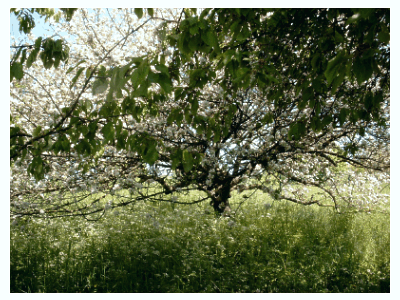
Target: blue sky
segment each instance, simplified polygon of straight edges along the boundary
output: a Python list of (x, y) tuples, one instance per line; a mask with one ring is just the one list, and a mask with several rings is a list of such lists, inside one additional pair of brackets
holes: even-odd
[[(34, 15), (35, 19), (35, 27), (32, 31), (33, 34), (38, 37), (47, 34), (49, 34), (50, 27), (47, 22), (45, 24), (44, 20), (44, 16), (42, 19), (39, 14), (35, 13)], [(25, 33), (20, 33), (19, 30), (19, 23), (15, 15), (13, 14), (14, 13), (10, 14), (10, 36), (13, 36), (17, 38), (19, 37), (23, 37)]]

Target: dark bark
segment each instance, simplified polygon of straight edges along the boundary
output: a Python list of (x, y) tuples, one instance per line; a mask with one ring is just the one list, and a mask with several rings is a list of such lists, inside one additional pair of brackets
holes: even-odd
[(229, 202), (231, 186), (231, 180), (226, 180), (216, 191), (214, 196), (209, 204), (213, 207), (215, 212), (220, 215), (229, 215), (231, 210)]

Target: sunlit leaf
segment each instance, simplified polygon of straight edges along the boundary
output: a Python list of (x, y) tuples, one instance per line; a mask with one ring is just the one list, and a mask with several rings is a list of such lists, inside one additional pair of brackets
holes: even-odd
[(143, 9), (141, 8), (135, 8), (134, 11), (137, 16), (139, 19), (142, 18), (143, 14)]

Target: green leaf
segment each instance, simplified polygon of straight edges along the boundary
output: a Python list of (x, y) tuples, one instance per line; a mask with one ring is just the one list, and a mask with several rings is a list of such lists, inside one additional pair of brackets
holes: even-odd
[(352, 24), (353, 23), (357, 21), (357, 23), (360, 17), (360, 15), (361, 14), (357, 13), (355, 14), (346, 21), (346, 25)]
[(37, 180), (43, 179), (44, 177), (45, 168), (44, 167), (44, 163), (41, 157), (39, 156), (35, 157), (34, 157), (32, 161), (29, 165), (27, 169), (28, 173), (32, 174), (35, 178)]
[(68, 74), (73, 71), (76, 67), (85, 62), (86, 62), (86, 60), (82, 60), (80, 61), (73, 67), (71, 67), (67, 70), (66, 74)]
[(199, 27), (196, 25), (193, 26), (192, 25), (189, 29), (190, 34), (193, 35), (197, 35), (195, 34), (199, 33)]
[(338, 70), (345, 66), (348, 60), (346, 56), (344, 51), (342, 51), (337, 54), (337, 56), (330, 60), (324, 73), (325, 77), (327, 78), (328, 84), (331, 84), (334, 79), (338, 76)]
[(135, 69), (131, 76), (131, 81), (133, 85), (134, 89), (135, 88), (140, 85), (139, 78), (140, 72), (139, 68), (137, 69)]
[[(22, 49), (22, 48), (23, 47), (19, 48), (17, 52), (13, 58), (14, 61), (16, 61), (19, 57), (21, 53)], [(23, 50), (26, 51), (26, 49)]]
[(120, 86), (123, 86), (126, 82), (128, 80), (127, 76), (128, 78), (129, 71), (131, 67), (134, 62), (130, 61), (130, 62), (119, 69), (117, 78), (121, 81)]
[(318, 132), (320, 131), (322, 126), (321, 127), (321, 123), (318, 117), (319, 116), (314, 116), (311, 120), (310, 125), (311, 127), (314, 132)]
[(206, 8), (208, 9), (204, 9), (201, 13), (199, 18), (200, 20), (204, 19), (209, 12), (210, 12), (211, 8)]
[(142, 18), (143, 14), (143, 8), (135, 8), (134, 11), (135, 15), (136, 14), (139, 19)]
[(311, 65), (313, 69), (317, 69), (316, 68), (320, 59), (320, 53), (318, 52), (319, 53), (315, 53), (311, 61)]
[(133, 57), (131, 60), (131, 62), (135, 64), (137, 66), (138, 66), (143, 62), (143, 58), (141, 57)]
[(365, 136), (365, 128), (364, 127), (360, 127), (359, 129), (359, 133), (361, 136)]
[(21, 80), (23, 77), (23, 67), (21, 63), (17, 62), (13, 62), (13, 63), (10, 67), (10, 82), (12, 81), (14, 77), (18, 80)]
[(373, 106), (373, 96), (371, 92), (369, 92), (365, 95), (364, 100), (364, 106), (367, 111), (370, 111)]
[(19, 31), (24, 33), (27, 34), (35, 27), (35, 23), (31, 15), (24, 14), (26, 15), (23, 16), (18, 18), (19, 24)]
[(92, 94), (95, 95), (100, 94), (106, 91), (109, 85), (109, 83), (107, 79), (102, 79), (98, 78), (93, 82), (92, 89)]
[(190, 110), (188, 106), (187, 106), (184, 111), (184, 113), (185, 119), (188, 124), (190, 124), (192, 119), (192, 113), (191, 115)]
[(104, 138), (106, 143), (114, 139), (114, 129), (113, 124), (112, 122), (108, 122), (106, 125), (105, 124), (101, 130), (102, 134), (103, 132)]
[(343, 65), (339, 70), (338, 72), (338, 76), (334, 77), (334, 79), (332, 83), (332, 87), (331, 92), (332, 94), (336, 93), (337, 89), (342, 83), (345, 77), (346, 73), (346, 69)]
[(85, 139), (83, 139), (79, 141), (80, 142), (76, 144), (75, 149), (79, 154), (88, 155), (92, 154), (90, 153), (92, 152), (90, 143)]
[(170, 76), (169, 73), (168, 67), (164, 66), (166, 65), (159, 64), (155, 66), (155, 69), (165, 74), (169, 77)]
[(26, 59), (26, 55), (27, 51), (25, 48), (22, 52), (22, 57), (21, 55), (20, 63), (23, 64), (24, 63)]
[(58, 68), (59, 65), (61, 60), (61, 56), (59, 54), (55, 54), (54, 59), (54, 68)]
[(357, 9), (359, 13), (361, 18), (369, 18), (373, 13), (374, 15), (375, 9), (371, 8), (370, 8), (361, 8)]
[(149, 15), (152, 17), (153, 17), (154, 13), (154, 12), (153, 8), (148, 8), (147, 10)]
[(45, 51), (44, 51), (40, 53), (40, 58), (42, 61), (45, 68), (46, 69), (47, 69), (51, 68), (53, 64), (53, 60), (51, 54), (49, 52)]
[(308, 101), (309, 99), (313, 99), (314, 97), (314, 92), (312, 87), (305, 87), (307, 88), (303, 89), (302, 98), (304, 101)]
[(312, 86), (315, 92), (321, 92), (321, 88), (322, 88), (321, 82), (325, 81), (324, 80), (324, 79), (320, 77), (323, 77), (323, 75), (313, 79), (312, 82)]
[(342, 35), (337, 31), (335, 31), (335, 38), (336, 42), (341, 43), (345, 40), (344, 39)]
[(177, 110), (178, 113), (176, 113), (175, 118), (176, 124), (177, 122), (178, 127), (180, 127), (181, 123), (182, 123), (184, 114), (178, 109)]
[(73, 77), (70, 87), (71, 88), (73, 87), (81, 74), (85, 68), (83, 67), (81, 67), (77, 72), (75, 76)]
[(42, 40), (42, 37), (40, 37), (36, 39), (35, 42), (35, 49), (40, 49), (41, 44)]
[(327, 126), (331, 123), (333, 119), (331, 115), (329, 115), (325, 116), (322, 120), (322, 125), (323, 127)]
[(293, 123), (291, 124), (289, 129), (288, 136), (289, 140), (299, 140), (306, 132), (306, 128), (304, 123), (302, 122), (296, 122), (298, 123)]
[(155, 73), (151, 71), (150, 70), (147, 78), (147, 79), (149, 82), (150, 83), (154, 83), (158, 82), (159, 75), (162, 75), (159, 73)]
[(33, 133), (33, 137), (38, 137), (40, 135), (42, 128), (41, 126), (37, 126), (34, 130)]
[(33, 49), (35, 50), (32, 50), (27, 60), (26, 67), (29, 68), (31, 67), (34, 61), (36, 61), (39, 50)]
[(382, 24), (381, 25), (382, 29), (381, 30), (378, 34), (378, 38), (382, 43), (387, 44), (390, 42), (390, 33), (386, 25)]
[(145, 148), (145, 150), (143, 156), (144, 161), (149, 164), (152, 165), (156, 162), (159, 156), (159, 155), (156, 148), (156, 142), (154, 141), (149, 141)]
[(199, 104), (197, 99), (196, 98), (192, 100), (191, 107), (191, 113), (194, 115), (198, 114), (197, 113), (198, 107), (199, 109)]
[(182, 54), (190, 54), (191, 52), (191, 51), (188, 45), (191, 39), (191, 37), (189, 33), (185, 31), (179, 35), (178, 36), (178, 47)]
[(189, 172), (192, 168), (194, 164), (193, 158), (192, 154), (185, 149), (184, 151), (183, 149), (183, 164), (184, 170), (185, 172)]
[(206, 82), (204, 82), (206, 78), (206, 74), (205, 70), (201, 69), (195, 69), (190, 72), (190, 83), (189, 85), (193, 87), (200, 87)]
[(181, 114), (181, 110), (179, 109), (173, 109), (169, 115), (167, 119), (167, 124), (170, 125), (176, 120), (177, 120), (178, 116)]
[(214, 137), (213, 139), (214, 143), (218, 143), (220, 141), (221, 137), (221, 131), (219, 127), (220, 126), (217, 126), (214, 131)]
[(198, 16), (195, 16), (191, 17), (187, 19), (186, 19), (191, 26), (197, 23), (198, 19)]
[(88, 78), (89, 78), (92, 71), (91, 68), (87, 68), (86, 72), (85, 73), (85, 77)]
[(157, 80), (160, 85), (166, 94), (169, 94), (171, 92), (172, 88), (172, 84), (171, 80), (168, 76), (163, 73), (159, 74), (159, 75)]
[(123, 96), (122, 89), (118, 88), (116, 92), (116, 98), (123, 98)]
[(126, 147), (126, 139), (128, 135), (127, 131), (124, 130), (117, 138), (117, 145), (116, 143), (117, 150), (125, 149)]
[(273, 113), (268, 113), (263, 117), (262, 121), (266, 124), (270, 124), (273, 123), (274, 119), (274, 117)]
[(143, 82), (147, 77), (149, 73), (150, 69), (151, 68), (147, 65), (142, 65), (136, 69), (132, 74), (131, 77), (131, 81), (134, 87), (138, 87), (139, 85), (143, 83)]
[(200, 43), (198, 42), (200, 42), (197, 38), (193, 38), (193, 36), (189, 41), (188, 45), (190, 50), (193, 52), (198, 51), (200, 47), (199, 48)]
[(340, 124), (342, 127), (345, 122), (347, 117), (347, 115), (348, 113), (346, 108), (342, 108), (340, 112), (338, 117), (339, 119)]
[(61, 142), (61, 145), (64, 153), (65, 151), (66, 153), (70, 152), (70, 148), (71, 146), (69, 140), (67, 138), (63, 138), (65, 139)]
[(359, 57), (356, 57), (353, 64), (353, 71), (357, 79), (358, 84), (361, 84), (370, 78), (373, 72), (373, 71), (370, 58), (366, 59), (363, 59)]
[(140, 86), (133, 91), (132, 96), (133, 97), (147, 97), (148, 95), (149, 82), (146, 80), (147, 81), (143, 81)]
[(382, 92), (380, 91), (381, 92), (377, 92), (373, 97), (373, 107), (378, 108), (379, 106), (384, 100)]
[(57, 52), (61, 52), (62, 50), (62, 44), (63, 40), (59, 39), (53, 44), (53, 51)]

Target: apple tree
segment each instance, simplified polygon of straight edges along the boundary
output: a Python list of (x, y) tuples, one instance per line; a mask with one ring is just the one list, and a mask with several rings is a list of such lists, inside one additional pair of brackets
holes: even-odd
[[(146, 9), (92, 10), (78, 9), (68, 23), (60, 19), (54, 31), (67, 33), (62, 42), (68, 49), (68, 60), (52, 58), (52, 64), (43, 59), (34, 64), (21, 58), (18, 67), (24, 73), (14, 72), (11, 81), (10, 159), (11, 165), (11, 214), (41, 217), (55, 217), (79, 215), (86, 217), (140, 201), (162, 201), (184, 204), (192, 204), (207, 201), (218, 214), (229, 214), (231, 210), (229, 200), (234, 192), (241, 194), (245, 200), (254, 191), (263, 191), (276, 200), (286, 200), (305, 205), (313, 204), (332, 207), (338, 211), (346, 210), (371, 211), (388, 201), (389, 196), (381, 193), (381, 187), (389, 182), (390, 150), (390, 9)], [(199, 198), (177, 197), (193, 190), (201, 191)], [(20, 50), (12, 45), (12, 64)]]

